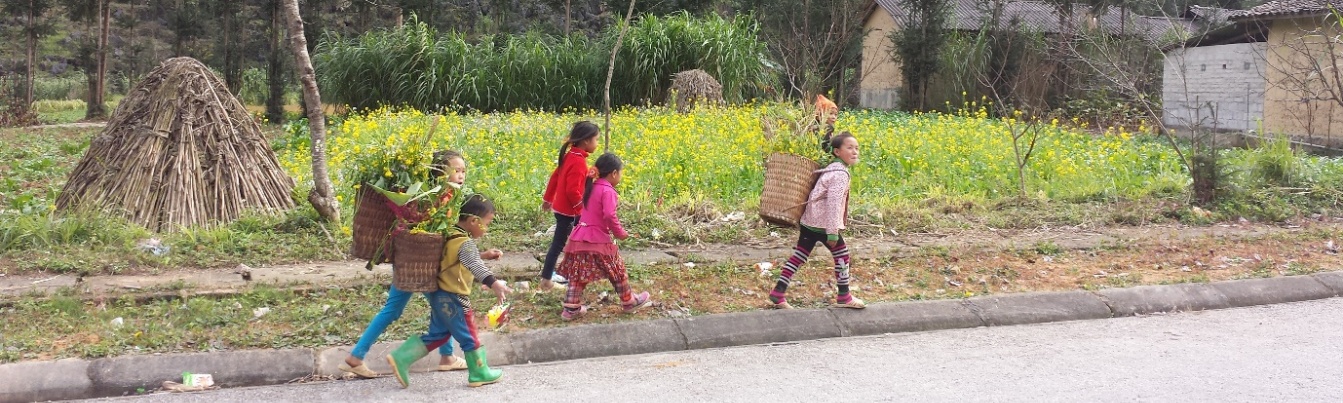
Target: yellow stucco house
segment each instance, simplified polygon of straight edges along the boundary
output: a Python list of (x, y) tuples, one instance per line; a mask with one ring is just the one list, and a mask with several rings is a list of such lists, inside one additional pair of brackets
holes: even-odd
[[(860, 107), (876, 109), (893, 109), (899, 106), (904, 83), (899, 64), (894, 61), (892, 54), (894, 45), (890, 38), (891, 33), (899, 30), (907, 15), (899, 0), (874, 0), (864, 21), (865, 32), (860, 73)], [(1172, 20), (1139, 16), (1112, 6), (1094, 15), (1089, 7), (1077, 6), (1073, 19), (1079, 26), (1102, 30), (1113, 35), (1137, 34), (1158, 35), (1170, 29)], [(1062, 32), (1057, 10), (1052, 4), (1041, 1), (1021, 0), (1008, 0), (1003, 2), (1000, 22), (1004, 28), (1011, 26), (1045, 34), (1056, 34)], [(990, 13), (982, 0), (951, 0), (946, 28), (958, 31), (979, 31), (990, 18)]]
[(1343, 30), (1337, 15), (1330, 10), (1343, 10), (1343, 0), (1277, 0), (1230, 15), (1231, 20), (1254, 26), (1268, 31), (1264, 53), (1263, 131), (1269, 134), (1284, 133), (1299, 141), (1334, 148), (1343, 147)]

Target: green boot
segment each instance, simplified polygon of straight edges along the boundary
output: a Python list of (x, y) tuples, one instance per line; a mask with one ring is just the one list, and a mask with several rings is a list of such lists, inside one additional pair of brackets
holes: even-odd
[(409, 386), (409, 371), (411, 366), (420, 359), (428, 355), (428, 351), (422, 340), (417, 336), (413, 336), (388, 355), (387, 358), (394, 371), (395, 376), (404, 389)]
[(486, 359), (486, 351), (483, 346), (475, 350), (464, 352), (468, 367), (469, 375), (468, 379), (470, 387), (476, 387), (497, 382), (502, 376), (502, 371), (489, 368)]

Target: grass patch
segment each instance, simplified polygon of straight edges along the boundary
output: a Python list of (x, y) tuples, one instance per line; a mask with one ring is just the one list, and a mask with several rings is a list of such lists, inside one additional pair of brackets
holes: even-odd
[(252, 215), (244, 217), (226, 226), (207, 229), (189, 229), (172, 233), (156, 234), (123, 220), (94, 213), (85, 213), (66, 216), (42, 215), (0, 215), (0, 256), (12, 263), (7, 267), (0, 267), (0, 272), (11, 273), (39, 272), (93, 275), (142, 272), (168, 268), (233, 266), (242, 263), (253, 265), (280, 264), (316, 260), (341, 260), (349, 244), (349, 235), (337, 232), (331, 235), (337, 241), (333, 244), (312, 208), (300, 208), (281, 216)]
[[(138, 303), (130, 297), (98, 302), (63, 296), (42, 300), (24, 299), (2, 309), (5, 316), (31, 318), (24, 321), (7, 321), (0, 325), (5, 337), (0, 343), (0, 362), (68, 357), (96, 358), (115, 355), (182, 352), (201, 352), (256, 348), (310, 347), (351, 343), (381, 305), (376, 302), (385, 300), (385, 288), (366, 286), (330, 291), (299, 292), (263, 287), (230, 297), (194, 297)], [(403, 320), (394, 323), (385, 336), (387, 340), (402, 339), (427, 327), (427, 310), (423, 302), (410, 303)], [(257, 318), (257, 309), (268, 309), (268, 313)], [(122, 318), (120, 327), (113, 322), (115, 318)]]

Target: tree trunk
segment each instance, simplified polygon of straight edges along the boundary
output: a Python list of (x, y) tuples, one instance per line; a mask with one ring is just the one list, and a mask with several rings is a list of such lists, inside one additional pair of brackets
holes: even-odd
[(226, 10), (225, 12), (234, 15), (221, 15), (222, 31), (223, 63), (224, 61), (223, 72), (224, 78), (227, 89), (235, 96), (239, 94), (241, 87), (241, 70), (237, 61), (238, 52), (233, 46), (235, 41), (233, 33), (236, 13), (231, 10)]
[(295, 57), (296, 67), (302, 85), (311, 135), (311, 150), (314, 187), (308, 196), (308, 200), (323, 218), (329, 222), (340, 223), (340, 212), (330, 177), (327, 169), (325, 136), (326, 132), (322, 104), (314, 70), (308, 53), (303, 24), (300, 14), (297, 0), (285, 0), (284, 7), (291, 47)]
[(285, 79), (283, 67), (283, 18), (281, 10), (280, 0), (271, 0), (270, 53), (267, 58), (267, 73), (268, 95), (266, 101), (266, 117), (272, 123), (282, 123), (285, 117), (284, 112), (284, 83)]
[(37, 34), (35, 23), (36, 16), (34, 12), (35, 0), (30, 0), (29, 9), (27, 17), (27, 60), (24, 95), (23, 101), (22, 110), (27, 111), (31, 106), (34, 100), (33, 90), (36, 58)]
[(105, 105), (107, 61), (107, 51), (110, 27), (110, 20), (111, 0), (98, 0), (98, 9), (99, 32), (95, 65), (96, 70), (92, 84), (89, 89), (90, 95), (85, 118), (90, 120), (106, 118), (107, 112)]
[(180, 31), (182, 31), (180, 27), (182, 16), (181, 14), (185, 8), (185, 0), (177, 0), (177, 8), (173, 17), (174, 31), (173, 56), (176, 57), (184, 56), (184, 38)]
[(630, 0), (628, 11), (612, 51), (609, 63), (607, 76), (604, 89), (604, 108), (605, 122), (603, 131), (604, 139), (604, 151), (609, 151), (610, 129), (611, 112), (610, 111), (610, 88), (613, 76), (615, 60), (631, 20), (635, 4), (635, 0)]

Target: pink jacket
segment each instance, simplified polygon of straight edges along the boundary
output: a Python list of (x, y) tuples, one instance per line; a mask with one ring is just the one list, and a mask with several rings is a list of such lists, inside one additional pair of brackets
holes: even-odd
[(613, 244), (612, 234), (617, 239), (623, 239), (629, 236), (617, 216), (618, 197), (614, 188), (606, 179), (598, 179), (594, 182), (592, 193), (582, 210), (579, 221), (569, 239), (571, 241), (576, 241), (600, 244)]
[(808, 198), (808, 202), (799, 223), (811, 227), (825, 230), (827, 234), (839, 234), (840, 230), (845, 229), (845, 222), (847, 218), (848, 196), (850, 187), (850, 176), (846, 166), (841, 162), (835, 162), (822, 169), (816, 171), (820, 176)]

